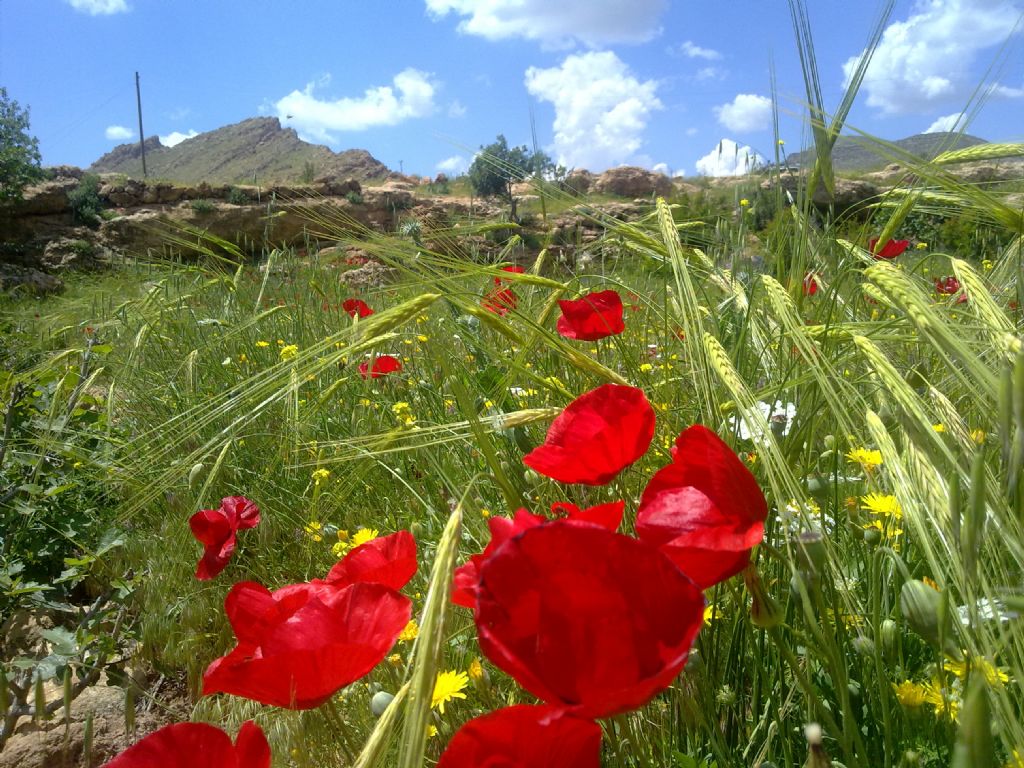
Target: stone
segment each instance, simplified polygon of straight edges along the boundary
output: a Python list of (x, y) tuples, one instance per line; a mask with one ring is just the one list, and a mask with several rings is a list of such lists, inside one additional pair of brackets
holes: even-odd
[(23, 291), (36, 296), (43, 296), (61, 292), (64, 288), (64, 283), (59, 277), (46, 273), (34, 268), (8, 264), (0, 264), (0, 290), (13, 292), (18, 291)]

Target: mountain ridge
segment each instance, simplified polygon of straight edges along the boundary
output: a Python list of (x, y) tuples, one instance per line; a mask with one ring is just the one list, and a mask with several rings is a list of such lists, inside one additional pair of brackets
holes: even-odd
[[(884, 147), (873, 145), (870, 140), (857, 136), (839, 136), (832, 153), (833, 167), (840, 172), (861, 172), (876, 171), (895, 161), (885, 153)], [(946, 132), (917, 134), (890, 142), (886, 142), (914, 155), (929, 160), (941, 152), (989, 143), (987, 140), (967, 134), (958, 134)], [(785, 162), (788, 166), (809, 167), (815, 159), (815, 152), (813, 148), (787, 155)]]
[[(183, 183), (293, 183), (327, 177), (340, 177), (364, 180), (386, 177), (391, 171), (364, 149), (351, 149), (336, 153), (326, 146), (311, 144), (300, 139), (293, 128), (283, 128), (276, 117), (256, 117), (218, 128), (184, 140), (172, 147), (164, 146), (157, 136), (150, 136), (144, 141), (148, 176)], [(94, 162), (87, 170), (93, 173), (120, 173), (132, 178), (142, 178), (141, 150), (137, 142), (118, 146)]]

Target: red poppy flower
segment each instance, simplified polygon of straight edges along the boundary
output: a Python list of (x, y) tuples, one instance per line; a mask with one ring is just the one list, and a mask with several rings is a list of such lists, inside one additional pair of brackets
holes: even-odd
[(353, 318), (357, 316), (361, 318), (367, 317), (375, 313), (362, 299), (350, 298), (342, 302), (342, 309)]
[(601, 728), (594, 722), (562, 715), (558, 710), (550, 707), (527, 705), (518, 705), (497, 710), (469, 721), (452, 737), (436, 768), (600, 768)]
[(594, 485), (606, 484), (623, 469), (639, 459), (647, 450), (654, 435), (655, 413), (642, 390), (631, 386), (605, 384), (577, 398), (552, 422), (544, 443), (524, 457), (524, 463), (539, 473), (561, 482)]
[[(961, 289), (961, 285), (957, 278), (953, 276), (948, 276), (944, 278), (936, 278), (934, 282), (936, 291), (939, 295), (950, 296), (960, 293)], [(966, 293), (962, 293), (958, 298), (956, 303), (964, 303), (968, 300)]]
[(260, 521), (259, 509), (253, 502), (242, 496), (222, 498), (221, 506), (215, 510), (201, 510), (191, 517), (189, 523), (194, 537), (204, 545), (204, 553), (197, 566), (196, 578), (202, 580), (212, 579), (225, 568), (236, 547), (236, 531), (255, 527)]
[(559, 521), (529, 529), (500, 546), (481, 566), (475, 620), (482, 652), (533, 695), (578, 717), (602, 718), (639, 708), (670, 684), (682, 668), (703, 619), (704, 600), (698, 587), (656, 548), (644, 542), (591, 525)]
[(483, 298), (481, 302), (482, 307), (488, 311), (503, 316), (517, 307), (518, 299), (512, 288), (495, 288), (487, 293)]
[[(492, 537), (483, 552), (472, 556), (465, 564), (455, 569), (453, 581), (452, 603), (471, 609), (475, 608), (480, 566), (504, 543), (520, 533), (548, 522), (544, 517), (534, 514), (521, 507), (514, 514), (513, 518), (493, 517), (487, 521)], [(621, 523), (625, 505), (624, 500), (582, 509), (568, 502), (557, 502), (551, 505), (552, 513), (564, 512), (568, 521), (594, 524), (614, 532)]]
[[(514, 274), (523, 274), (525, 270), (520, 266), (514, 265), (512, 266), (501, 267), (501, 271)], [(500, 286), (505, 282), (510, 282), (499, 276), (494, 278), (494, 286)]]
[(203, 675), (203, 695), (226, 692), (266, 704), (293, 709), (307, 709), (319, 706), (340, 689), (366, 675), (385, 657), (411, 617), (411, 601), (383, 583), (356, 583), (341, 589), (325, 589), (323, 584), (290, 585), (273, 593), (254, 581), (236, 584), (226, 598), (225, 609), (239, 643), (226, 655), (212, 662)]
[(876, 260), (885, 259), (893, 259), (906, 251), (910, 244), (910, 240), (888, 240), (881, 248), (876, 250), (878, 242), (878, 238), (871, 238), (869, 242), (869, 249)]
[(803, 295), (808, 296), (812, 296), (816, 294), (819, 288), (816, 276), (813, 272), (808, 272), (805, 276), (802, 283)]
[(768, 506), (762, 492), (753, 476), (737, 455), (715, 434), (701, 425), (693, 425), (677, 438), (672, 464), (655, 473), (642, 495), (636, 522), (636, 533), (639, 538), (659, 548), (703, 590), (740, 572), (748, 562), (751, 548), (762, 541)]
[(371, 378), (374, 379), (402, 370), (402, 365), (401, 361), (394, 357), (389, 355), (380, 355), (373, 360), (372, 365), (365, 362), (361, 363), (358, 367), (359, 372), (363, 379)]
[(271, 768), (271, 752), (265, 736), (260, 727), (250, 720), (242, 724), (234, 744), (224, 731), (207, 723), (179, 723), (166, 726), (150, 734), (105, 764), (102, 768)]
[(620, 296), (614, 289), (587, 294), (576, 300), (562, 300), (558, 302), (563, 314), (557, 321), (557, 330), (564, 337), (576, 340), (591, 341), (622, 333), (625, 327), (623, 320), (623, 304)]

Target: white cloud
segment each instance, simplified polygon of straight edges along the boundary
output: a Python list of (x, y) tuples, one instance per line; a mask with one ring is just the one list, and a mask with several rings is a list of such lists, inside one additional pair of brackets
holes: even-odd
[(525, 83), (529, 94), (554, 105), (555, 111), (553, 148), (559, 164), (597, 171), (633, 160), (643, 142), (642, 137), (651, 112), (663, 108), (656, 94), (658, 84), (652, 80), (641, 82), (631, 72), (628, 66), (612, 52), (590, 52), (567, 56), (560, 66), (546, 69), (530, 67), (525, 74)]
[(106, 139), (114, 141), (124, 141), (132, 138), (134, 134), (132, 130), (126, 127), (119, 125), (110, 125), (105, 130), (105, 135)]
[[(1015, 29), (1023, 9), (1020, 3), (1007, 0), (917, 0), (915, 11), (906, 21), (894, 22), (885, 29), (879, 46), (869, 66), (862, 86), (867, 94), (867, 104), (887, 114), (928, 112), (937, 105), (967, 99), (976, 83), (971, 66), (979, 51), (1002, 44), (1010, 31)], [(843, 66), (844, 83), (848, 83), (856, 68), (859, 56), (848, 59)]]
[(667, 5), (665, 0), (567, 0), (426, 0), (427, 11), (437, 19), (452, 13), (465, 18), (457, 25), (460, 32), (495, 40), (519, 37), (537, 41), (548, 47), (571, 47), (576, 41), (592, 47), (615, 43), (638, 43), (648, 41), (660, 32), (659, 20)]
[(768, 97), (752, 94), (738, 94), (731, 103), (726, 104), (715, 107), (714, 111), (720, 123), (731, 131), (738, 133), (748, 132), (767, 129), (770, 125), (772, 108), (772, 102)]
[(764, 159), (748, 146), (741, 146), (731, 139), (723, 138), (711, 151), (696, 162), (696, 169), (699, 175), (714, 176), (737, 176), (746, 174), (757, 166), (764, 163)]
[(711, 66), (706, 67), (701, 67), (693, 77), (693, 79), (699, 82), (709, 80), (721, 80), (725, 78), (727, 71), (719, 67)]
[(700, 131), (695, 127), (690, 127), (686, 129), (685, 134), (688, 136), (694, 136)]
[(367, 89), (361, 98), (321, 99), (314, 95), (315, 88), (325, 86), (330, 78), (323, 78), (318, 82), (310, 82), (303, 91), (296, 90), (277, 101), (273, 106), (279, 118), (288, 120), (302, 137), (330, 143), (335, 140), (334, 133), (342, 131), (359, 131), (378, 126), (392, 126), (409, 119), (427, 116), (433, 112), (436, 85), (431, 75), (409, 67), (393, 77), (393, 85), (379, 86)]
[(699, 58), (711, 61), (722, 59), (722, 54), (717, 51), (700, 47), (688, 40), (681, 45), (679, 50), (685, 56), (689, 58)]
[(173, 147), (188, 139), (192, 138), (198, 135), (198, 132), (192, 129), (185, 133), (174, 131), (167, 135), (159, 135), (159, 138), (162, 145), (166, 147)]
[(125, 0), (67, 0), (70, 6), (75, 10), (92, 15), (110, 15), (129, 11), (130, 9)]
[(469, 163), (465, 157), (461, 155), (455, 155), (438, 162), (435, 167), (439, 171), (451, 175), (455, 175), (463, 173), (468, 169)]
[(448, 111), (448, 116), (451, 118), (463, 118), (467, 113), (467, 109), (457, 98), (449, 104)]
[(654, 165), (651, 170), (655, 173), (659, 173), (668, 176), (672, 175), (669, 167), (665, 162), (661, 162)]
[(955, 113), (937, 118), (923, 133), (930, 133), (947, 132), (955, 130), (957, 123), (962, 116), (961, 112)]
[(672, 175), (673, 178), (681, 178), (685, 177), (685, 170), (683, 169), (677, 169)]

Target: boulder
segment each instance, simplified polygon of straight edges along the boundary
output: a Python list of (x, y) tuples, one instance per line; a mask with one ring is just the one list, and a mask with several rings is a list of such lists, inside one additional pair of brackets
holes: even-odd
[(579, 194), (585, 194), (589, 192), (595, 181), (595, 175), (584, 169), (577, 169), (568, 174), (564, 182), (566, 188)]
[(17, 215), (26, 216), (54, 215), (67, 212), (70, 207), (68, 194), (78, 186), (79, 181), (72, 177), (60, 177), (55, 179), (26, 187), (23, 194), (23, 200), (17, 208)]
[(624, 166), (606, 171), (598, 177), (593, 186), (594, 192), (616, 195), (630, 198), (671, 195), (673, 189), (671, 180), (663, 174), (650, 171), (639, 167)]
[(63, 281), (57, 276), (48, 274), (37, 269), (10, 264), (0, 264), (0, 291), (23, 291), (38, 296), (42, 296), (60, 292), (64, 289)]

